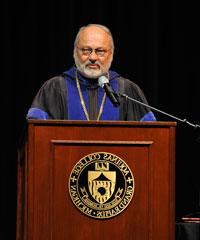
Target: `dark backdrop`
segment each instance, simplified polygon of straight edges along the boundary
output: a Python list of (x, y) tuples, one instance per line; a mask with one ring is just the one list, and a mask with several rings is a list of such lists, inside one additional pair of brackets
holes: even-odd
[[(45, 4), (40, 0), (28, 0), (11, 2), (3, 0), (3, 30), (2, 34), (3, 42), (3, 76), (1, 83), (2, 144), (1, 149), (1, 210), (3, 222), (2, 239), (15, 239), (16, 195), (16, 179), (17, 167), (16, 153), (17, 145), (26, 122), (25, 117), (34, 96), (44, 81), (53, 76), (62, 72), (73, 65), (72, 55), (74, 38), (80, 26), (90, 23), (98, 23), (107, 25), (112, 31), (116, 48), (112, 69), (120, 73), (125, 77), (135, 80), (144, 91), (150, 105), (158, 108), (182, 119), (186, 118), (190, 122), (200, 124), (199, 89), (200, 44), (199, 30), (200, 18), (198, 5), (193, 1), (187, 1), (184, 5), (183, 1), (164, 1), (152, 0), (147, 3), (143, 0), (135, 1), (109, 0), (105, 1), (57, 0), (50, 0)], [(198, 135), (194, 128), (178, 121), (176, 141), (176, 216), (177, 220), (182, 216), (199, 210), (200, 201), (199, 172), (198, 168), (200, 144), (196, 140)], [(172, 121), (174, 120), (161, 114), (155, 113), (159, 121)], [(6, 225), (9, 229), (5, 230)]]

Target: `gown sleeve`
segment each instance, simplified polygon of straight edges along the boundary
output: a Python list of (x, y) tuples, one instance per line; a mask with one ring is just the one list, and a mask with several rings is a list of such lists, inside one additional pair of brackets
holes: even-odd
[[(121, 103), (120, 114), (122, 120), (131, 121), (156, 121), (156, 118), (150, 108), (148, 107), (133, 101), (124, 97), (121, 99), (122, 105)], [(148, 103), (145, 96), (143, 92), (139, 86), (133, 82), (127, 79), (120, 77), (119, 83), (119, 87), (120, 91), (131, 98), (146, 104), (148, 105)]]
[(66, 100), (67, 90), (65, 81), (64, 77), (60, 76), (57, 76), (46, 81), (39, 90), (35, 97), (29, 110), (28, 109), (27, 119), (67, 119), (67, 107)]

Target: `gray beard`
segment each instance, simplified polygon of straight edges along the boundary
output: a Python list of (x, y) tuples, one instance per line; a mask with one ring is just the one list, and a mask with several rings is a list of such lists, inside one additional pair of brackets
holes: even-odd
[(104, 71), (100, 70), (87, 69), (81, 66), (77, 65), (76, 65), (79, 72), (84, 76), (91, 79), (95, 79), (103, 75), (104, 73)]
[(111, 65), (111, 61), (107, 64), (106, 69), (104, 67), (103, 69), (101, 65), (100, 64), (101, 68), (100, 70), (89, 69), (85, 68), (85, 65), (88, 63), (82, 64), (81, 65), (77, 57), (76, 56), (75, 54), (74, 56), (74, 60), (77, 68), (80, 73), (87, 78), (91, 79), (95, 79), (100, 77), (100, 76), (104, 75), (108, 72)]

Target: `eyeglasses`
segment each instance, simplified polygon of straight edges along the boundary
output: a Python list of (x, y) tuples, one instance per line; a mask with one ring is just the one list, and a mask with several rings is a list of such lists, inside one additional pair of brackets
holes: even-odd
[(97, 48), (98, 49), (86, 48), (81, 48), (77, 47), (82, 53), (82, 54), (86, 56), (90, 56), (92, 54), (93, 50), (97, 56), (102, 57), (109, 51), (112, 49), (110, 49), (106, 50)]

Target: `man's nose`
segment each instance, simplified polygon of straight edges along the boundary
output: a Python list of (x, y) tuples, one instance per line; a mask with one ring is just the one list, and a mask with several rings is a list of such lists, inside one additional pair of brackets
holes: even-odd
[(89, 56), (90, 61), (91, 60), (95, 60), (96, 61), (98, 57), (95, 51), (93, 50)]
[(93, 64), (98, 60), (96, 59), (90, 58), (89, 61)]

